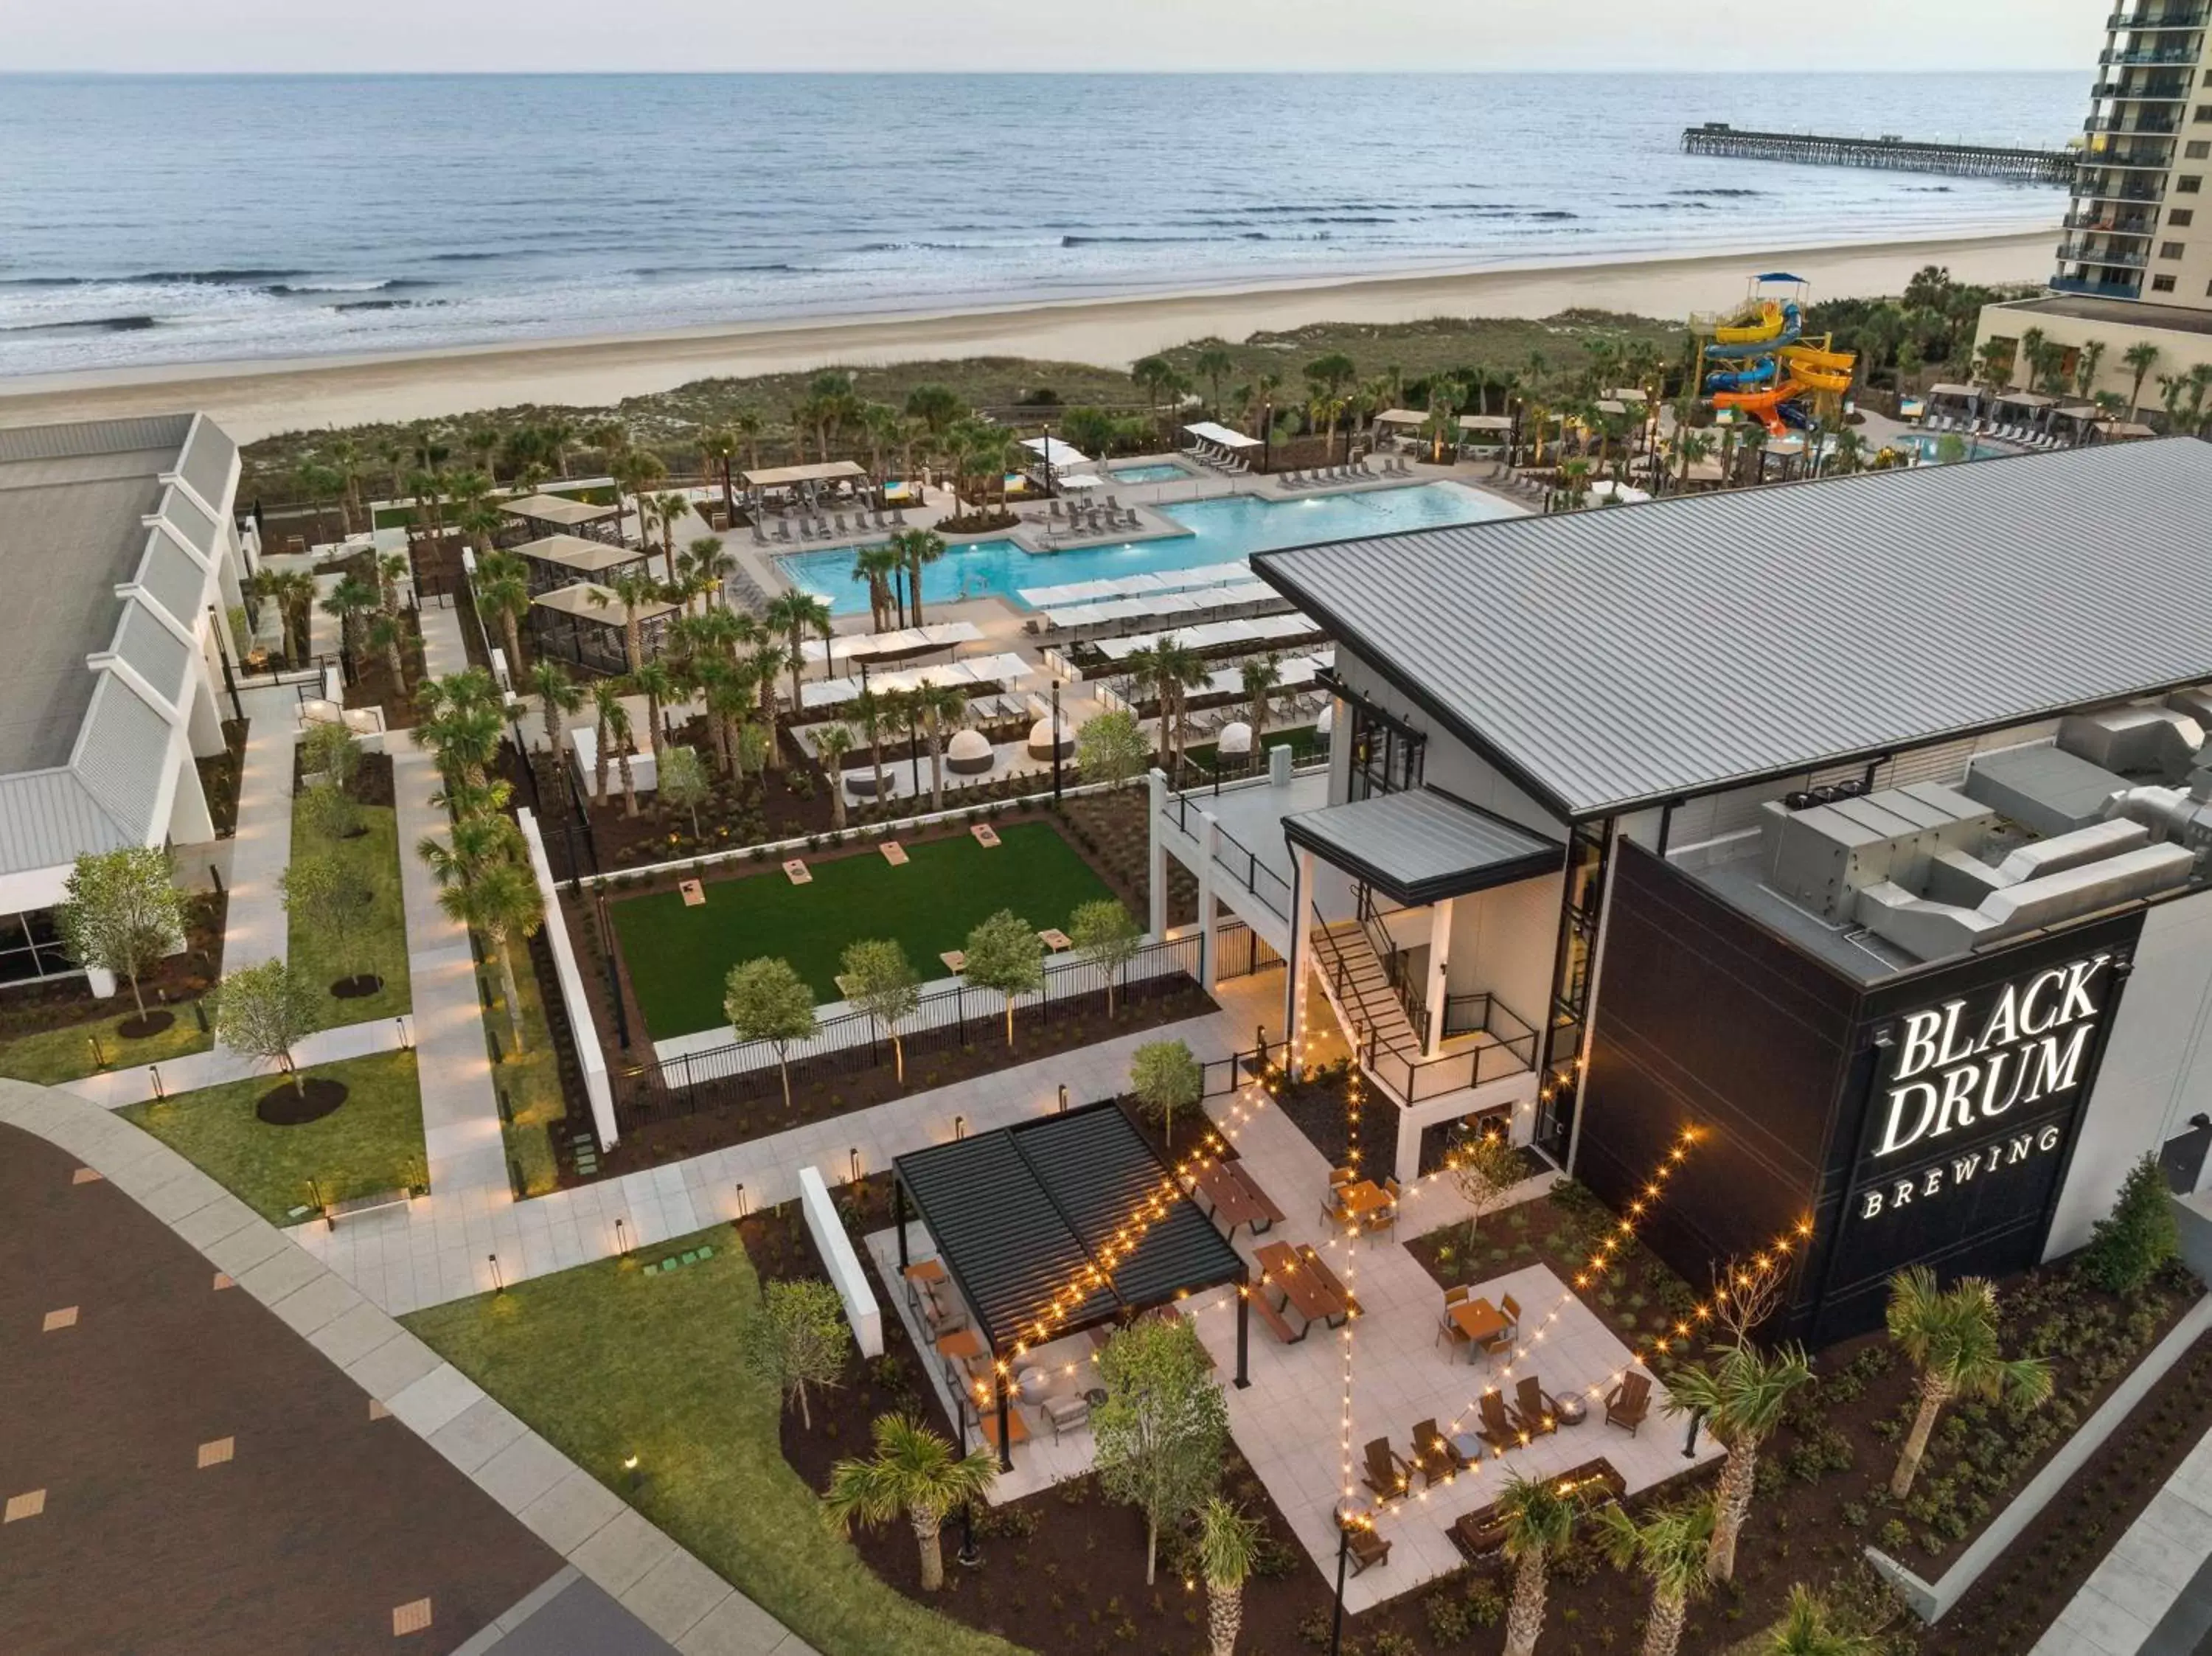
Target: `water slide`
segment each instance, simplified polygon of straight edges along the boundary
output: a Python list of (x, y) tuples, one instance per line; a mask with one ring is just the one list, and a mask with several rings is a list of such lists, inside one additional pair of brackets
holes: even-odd
[[(1705, 355), (1717, 367), (1706, 376), (1705, 387), (1717, 408), (1736, 408), (1759, 420), (1776, 437), (1810, 428), (1813, 422), (1800, 400), (1821, 393), (1839, 395), (1849, 391), (1856, 367), (1856, 355), (1827, 349), (1826, 338), (1817, 347), (1802, 343), (1803, 317), (1796, 301), (1765, 300), (1729, 325), (1717, 328)], [(1760, 281), (1796, 280), (1779, 276)]]
[(1811, 387), (1793, 379), (1764, 391), (1717, 394), (1712, 399), (1717, 408), (1737, 408), (1761, 421), (1771, 435), (1779, 436), (1809, 428), (1813, 421), (1797, 402)]
[(1708, 359), (1723, 361), (1750, 360), (1767, 356), (1784, 348), (1795, 345), (1802, 333), (1802, 312), (1795, 302), (1778, 305), (1770, 302), (1765, 306), (1766, 318), (1754, 325), (1717, 329), (1715, 343), (1705, 349)]

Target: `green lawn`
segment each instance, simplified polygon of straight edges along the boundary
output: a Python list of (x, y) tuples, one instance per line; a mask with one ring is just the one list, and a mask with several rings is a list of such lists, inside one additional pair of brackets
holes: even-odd
[[(289, 961), (307, 981), (325, 992), (319, 1003), (317, 1028), (327, 1028), (392, 1017), (407, 1011), (411, 1004), (395, 810), (391, 807), (360, 807), (365, 834), (353, 840), (319, 839), (295, 816), (292, 829), (294, 860), (313, 855), (331, 855), (362, 869), (376, 889), (376, 898), (362, 923), (342, 935), (329, 935), (293, 919), (288, 927)], [(332, 981), (364, 971), (373, 972), (384, 980), (376, 993), (343, 1000), (326, 992)]]
[[(611, 1489), (625, 1491), (624, 1458), (635, 1454), (646, 1484), (629, 1499), (646, 1516), (817, 1649), (838, 1656), (1012, 1656), (1014, 1647), (926, 1611), (878, 1580), (823, 1518), (815, 1497), (780, 1455), (778, 1402), (773, 1389), (750, 1376), (740, 1360), (741, 1328), (758, 1304), (756, 1276), (734, 1233), (720, 1226), (647, 1251), (642, 1260), (595, 1263), (404, 1317), (412, 1331)], [(644, 1276), (640, 1265), (703, 1242), (715, 1248), (714, 1258), (666, 1275)]]
[(704, 904), (688, 908), (675, 891), (623, 900), (611, 906), (626, 968), (653, 1037), (668, 1038), (721, 1025), (723, 983), (732, 964), (763, 955), (786, 958), (824, 1002), (842, 998), (833, 981), (845, 946), (857, 939), (895, 937), (924, 980), (948, 974), (939, 955), (961, 947), (972, 927), (1000, 908), (1009, 908), (1039, 929), (1065, 928), (1076, 907), (1114, 894), (1051, 823), (1028, 822), (1000, 828), (1000, 846), (987, 851), (966, 834), (911, 847), (908, 864), (895, 868), (876, 850), (812, 862), (813, 882), (796, 887), (773, 864), (761, 874), (706, 884)]
[(293, 1210), (308, 1204), (307, 1180), (318, 1180), (325, 1199), (336, 1200), (426, 1180), (425, 1151), (415, 1053), (409, 1050), (334, 1063), (301, 1072), (342, 1081), (351, 1094), (335, 1113), (316, 1122), (288, 1127), (272, 1126), (256, 1118), (255, 1104), (281, 1080), (270, 1075), (129, 1107), (123, 1113), (197, 1165), (272, 1223), (297, 1222)]
[[(56, 1085), (92, 1075), (100, 1068), (125, 1068), (160, 1063), (210, 1048), (213, 1036), (200, 1028), (191, 1001), (179, 1001), (169, 1006), (175, 1018), (168, 1029), (142, 1040), (125, 1040), (116, 1034), (116, 1027), (136, 1015), (126, 985), (118, 1003), (110, 1003), (99, 1017), (82, 1022), (0, 1040), (0, 1077), (45, 1085)], [(96, 1065), (89, 1037), (97, 1035), (105, 1065)]]

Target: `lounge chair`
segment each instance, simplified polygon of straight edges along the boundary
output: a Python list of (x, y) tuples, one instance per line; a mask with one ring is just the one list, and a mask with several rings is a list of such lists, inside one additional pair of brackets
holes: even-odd
[(1066, 1398), (1047, 1398), (1041, 1404), (1040, 1412), (1052, 1428), (1055, 1443), (1066, 1433), (1088, 1424), (1090, 1416), (1088, 1402), (1081, 1396), (1070, 1396)]
[(1628, 1430), (1634, 1435), (1638, 1434), (1650, 1407), (1650, 1379), (1640, 1373), (1631, 1370), (1606, 1398), (1606, 1417), (1608, 1423)]
[(1493, 1390), (1484, 1392), (1479, 1402), (1480, 1422), (1477, 1435), (1495, 1451), (1501, 1454), (1527, 1441), (1510, 1416), (1502, 1394)]
[(1367, 1443), (1364, 1453), (1363, 1483), (1376, 1496), (1379, 1504), (1403, 1496), (1410, 1491), (1414, 1469), (1390, 1449), (1387, 1439), (1376, 1439)]
[(1509, 1356), (1519, 1342), (1521, 1308), (1514, 1296), (1508, 1295), (1502, 1297), (1499, 1309), (1507, 1325), (1499, 1333), (1482, 1341), (1482, 1349), (1486, 1356)]
[(1531, 1439), (1557, 1431), (1558, 1412), (1556, 1400), (1542, 1391), (1539, 1381), (1534, 1376), (1522, 1376), (1517, 1384), (1516, 1403), (1510, 1413)]
[(1469, 1342), (1469, 1337), (1462, 1331), (1450, 1314), (1453, 1308), (1467, 1301), (1471, 1294), (1471, 1289), (1464, 1285), (1447, 1289), (1444, 1297), (1443, 1313), (1439, 1315), (1437, 1343), (1448, 1342), (1455, 1357), (1459, 1347)]
[(1468, 1468), (1468, 1462), (1449, 1439), (1439, 1432), (1434, 1418), (1418, 1422), (1413, 1429), (1412, 1441), (1415, 1465), (1423, 1472), (1426, 1487), (1450, 1478)]
[(1058, 497), (1054, 497), (1048, 503), (1048, 518), (1053, 520), (1060, 520), (1063, 516), (1062, 504)]

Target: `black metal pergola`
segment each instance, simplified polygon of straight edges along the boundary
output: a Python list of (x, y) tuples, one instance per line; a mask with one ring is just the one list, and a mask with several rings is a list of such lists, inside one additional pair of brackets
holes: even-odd
[[(1131, 1319), (1197, 1291), (1249, 1281), (1247, 1263), (1176, 1184), (1170, 1170), (1116, 1105), (1109, 1101), (900, 1156), (895, 1160), (895, 1211), (901, 1269), (908, 1266), (908, 1204), (934, 1240), (945, 1271), (973, 1313), (992, 1356), (1002, 1466), (1011, 1467), (1006, 1357), (1018, 1344), (1034, 1344)], [(1249, 1301), (1239, 1295), (1237, 1385), (1248, 1385)], [(1053, 1316), (1052, 1303), (1089, 1280), (1097, 1284), (1074, 1309)], [(1110, 1268), (1102, 1262), (1139, 1227), (1133, 1249)]]

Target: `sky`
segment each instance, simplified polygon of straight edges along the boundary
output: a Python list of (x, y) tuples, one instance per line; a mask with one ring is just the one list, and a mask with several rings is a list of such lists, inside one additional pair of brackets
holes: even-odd
[(1729, 0), (1398, 0), (1381, 8), (1323, 0), (0, 0), (4, 68), (33, 71), (218, 72), (980, 70), (1687, 70), (1791, 72), (1826, 70), (2080, 70), (2087, 74), (2101, 44), (2106, 0), (1859, 0), (1815, 7)]

